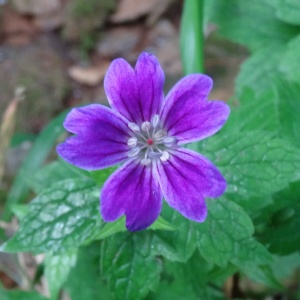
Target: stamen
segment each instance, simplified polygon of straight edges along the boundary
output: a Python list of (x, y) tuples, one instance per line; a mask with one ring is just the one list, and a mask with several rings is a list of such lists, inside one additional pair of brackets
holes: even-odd
[(141, 148), (137, 146), (133, 148), (128, 152), (128, 157), (133, 157), (139, 154), (139, 153), (141, 149)]
[(163, 142), (166, 146), (170, 147), (176, 143), (177, 139), (174, 137), (168, 136), (163, 138)]
[(151, 159), (145, 158), (144, 157), (141, 161), (141, 165), (142, 164), (146, 166), (150, 164), (151, 163)]
[(129, 124), (128, 122), (128, 127), (132, 130), (136, 132), (139, 132), (140, 130), (139, 126), (135, 123), (134, 122), (130, 122)]
[(151, 128), (151, 123), (147, 121), (145, 122), (143, 122), (141, 126), (141, 129), (145, 132), (149, 132), (149, 131)]
[(163, 154), (163, 153), (151, 151), (149, 151), (148, 154), (149, 157), (152, 158), (158, 158), (162, 156)]
[(164, 130), (160, 130), (156, 132), (153, 136), (153, 138), (154, 138), (156, 142), (162, 142), (163, 138), (167, 135), (167, 132)]
[(153, 128), (156, 128), (158, 125), (160, 120), (159, 119), (159, 115), (156, 114), (156, 116), (155, 114), (152, 120), (152, 124)]
[(163, 151), (161, 157), (160, 158), (161, 162), (162, 160), (163, 162), (168, 160), (170, 156), (168, 152), (167, 151)]
[(127, 144), (129, 147), (133, 147), (137, 145), (137, 138), (135, 137), (131, 137), (133, 138), (129, 138)]

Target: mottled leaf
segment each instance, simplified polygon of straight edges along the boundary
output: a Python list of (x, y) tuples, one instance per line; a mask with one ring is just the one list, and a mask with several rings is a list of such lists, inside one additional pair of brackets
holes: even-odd
[(79, 179), (75, 180), (69, 179), (55, 184), (32, 201), (29, 205), (29, 213), (21, 220), (20, 227), (16, 234), (5, 244), (1, 247), (3, 251), (13, 252), (26, 251), (30, 251), (37, 253), (50, 251), (55, 252), (63, 252), (67, 249), (76, 247), (81, 245), (92, 235), (102, 227), (102, 221), (99, 214), (99, 190), (92, 181)]

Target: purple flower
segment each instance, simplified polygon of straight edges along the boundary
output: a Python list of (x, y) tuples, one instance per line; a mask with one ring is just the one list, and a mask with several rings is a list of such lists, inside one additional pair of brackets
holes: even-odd
[(216, 167), (205, 157), (193, 151), (183, 148), (184, 144), (201, 140), (214, 134), (221, 128), (227, 119), (230, 111), (228, 105), (220, 101), (208, 101), (207, 97), (212, 87), (212, 81), (210, 77), (200, 74), (187, 75), (177, 83), (164, 99), (163, 93), (164, 73), (155, 56), (143, 52), (139, 57), (134, 70), (124, 59), (117, 59), (113, 61), (107, 72), (104, 83), (106, 94), (112, 109), (96, 104), (73, 109), (66, 118), (64, 126), (68, 131), (75, 134), (57, 147), (58, 154), (69, 163), (87, 170), (98, 170), (121, 163), (125, 163), (110, 176), (104, 185), (101, 194), (101, 213), (104, 221), (111, 222), (126, 214), (126, 227), (131, 231), (144, 230), (157, 219), (161, 211), (163, 196), (171, 207), (177, 210), (185, 217), (198, 222), (203, 222), (208, 214), (204, 197), (217, 197), (223, 194), (226, 188), (226, 181)]

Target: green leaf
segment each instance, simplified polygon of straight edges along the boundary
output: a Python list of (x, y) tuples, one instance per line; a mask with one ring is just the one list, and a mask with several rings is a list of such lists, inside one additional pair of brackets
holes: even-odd
[[(297, 27), (287, 24), (279, 20), (276, 16), (276, 11), (273, 5), (273, 1), (265, 0), (239, 1), (241, 0), (211, 0), (206, 2), (206, 11), (209, 15), (208, 19), (218, 25), (219, 32), (222, 36), (235, 42), (240, 43), (248, 47), (250, 50), (255, 51), (271, 44), (284, 44), (292, 38), (299, 32)], [(266, 56), (267, 60), (270, 56)]]
[(46, 165), (35, 173), (32, 179), (30, 179), (30, 186), (36, 194), (40, 193), (47, 188), (53, 184), (60, 181), (67, 179), (73, 179), (80, 178), (87, 179), (90, 177), (88, 172), (77, 168), (61, 160), (59, 160)]
[(67, 249), (77, 247), (84, 243), (89, 237), (94, 235), (102, 226), (102, 221), (98, 210), (99, 204), (99, 190), (95, 186), (94, 182), (86, 180), (78, 179), (74, 180), (70, 179), (55, 184), (32, 201), (29, 205), (29, 212), (21, 221), (19, 229), (15, 235), (6, 244), (2, 245), (1, 249), (8, 252), (31, 251), (35, 253), (48, 252), (63, 252)]
[(164, 204), (162, 214), (162, 218), (177, 228), (174, 232), (166, 231), (159, 231), (155, 232), (153, 239), (153, 248), (152, 250), (158, 254), (163, 256), (170, 260), (175, 261), (179, 261), (184, 262), (188, 260), (192, 255), (196, 249), (197, 245), (197, 239), (198, 235), (197, 230), (195, 227), (195, 223), (185, 218), (176, 211), (168, 206), (167, 204)]
[(272, 87), (272, 74), (276, 74), (279, 69), (280, 62), (286, 50), (286, 45), (282, 44), (269, 44), (264, 47), (260, 50), (256, 52), (248, 59), (241, 65), (240, 71), (236, 79), (235, 83), (236, 87), (235, 89), (237, 94), (240, 95), (245, 87), (250, 87), (255, 90), (257, 94), (263, 93), (268, 90)]
[(273, 199), (274, 203), (265, 209), (269, 214), (268, 218), (269, 222), (263, 233), (260, 236), (261, 240), (268, 245), (271, 252), (283, 255), (290, 254), (294, 252), (299, 252), (300, 234), (299, 230), (300, 226), (300, 202), (299, 204), (300, 196), (300, 184), (299, 182), (291, 184), (290, 187), (274, 195)]
[(277, 113), (279, 126), (280, 136), (288, 140), (294, 144), (299, 147), (300, 145), (300, 108), (299, 104), (300, 96), (300, 85), (299, 83), (283, 80), (276, 76), (273, 80), (274, 84), (274, 88), (276, 95), (277, 109)]
[(300, 25), (300, 20), (299, 16), (300, 12), (300, 2), (297, 0), (278, 0), (276, 1), (271, 1), (274, 3), (272, 3), (274, 7), (276, 10), (276, 14), (278, 18), (285, 22), (293, 24), (297, 24)]
[(279, 69), (283, 74), (285, 74), (287, 79), (290, 80), (294, 80), (300, 77), (300, 63), (298, 59), (300, 50), (300, 35), (298, 35), (292, 40), (288, 43), (284, 53), (282, 57), (280, 58)]
[(101, 187), (108, 178), (117, 168), (118, 167), (110, 167), (103, 170), (91, 171), (90, 174), (91, 176), (95, 181), (98, 186)]
[(67, 279), (70, 271), (76, 264), (77, 253), (77, 249), (72, 249), (58, 255), (54, 255), (49, 253), (46, 256), (45, 263), (44, 261), (45, 267), (45, 276), (47, 280), (48, 285), (51, 297), (51, 299), (57, 299), (61, 288)]
[(28, 205), (24, 204), (12, 204), (11, 206), (11, 210), (14, 215), (16, 215), (16, 216), (19, 220), (23, 218), (29, 211)]
[(100, 276), (99, 262), (100, 258), (100, 246), (99, 242), (95, 242), (88, 246), (80, 248), (78, 253), (76, 266), (72, 268), (66, 283), (64, 285), (64, 289), (69, 295), (72, 300), (109, 300), (113, 299), (109, 295), (107, 289), (102, 282)]
[(267, 91), (260, 95), (256, 95), (251, 89), (244, 89), (238, 101), (233, 101), (231, 108), (231, 116), (222, 130), (222, 134), (232, 134), (237, 131), (267, 131), (272, 132), (279, 138), (287, 140), (297, 146), (300, 146), (300, 132), (298, 129), (300, 126), (300, 105), (299, 107), (300, 84), (295, 82), (284, 80), (277, 73), (272, 75), (272, 89)]
[(198, 247), (201, 254), (207, 261), (211, 262), (223, 267), (226, 266), (229, 261), (241, 261), (245, 262), (250, 261), (255, 264), (266, 263), (266, 261), (270, 261), (270, 257), (267, 253), (267, 249), (263, 253), (259, 253), (262, 252), (258, 244), (252, 237), (254, 232), (254, 228), (251, 220), (241, 207), (234, 203), (229, 201), (222, 197), (217, 200), (208, 201), (208, 216), (206, 221), (202, 224), (198, 225), (199, 234)]
[(239, 266), (241, 272), (243, 273), (249, 278), (255, 282), (263, 284), (266, 286), (273, 288), (277, 290), (281, 290), (284, 288), (282, 284), (277, 280), (270, 266), (260, 266), (243, 264)]
[(140, 233), (128, 233), (115, 235), (102, 241), (100, 266), (103, 279), (107, 282), (108, 288), (113, 296), (113, 299), (127, 300), (128, 299), (143, 299), (149, 292), (157, 287), (159, 280), (159, 275), (161, 271), (161, 266), (158, 260), (151, 254), (152, 244), (151, 235), (147, 232)]
[(26, 199), (28, 195), (29, 191), (29, 185), (28, 176), (34, 173), (38, 170), (49, 154), (55, 143), (57, 139), (62, 133), (64, 130), (62, 125), (65, 118), (67, 112), (63, 112), (49, 123), (43, 130), (40, 134), (36, 139), (26, 158), (22, 164), (20, 169), (14, 181), (7, 198), (6, 206), (3, 213), (2, 217), (6, 222), (11, 216), (10, 205), (14, 203), (19, 203)]
[(35, 292), (27, 292), (19, 290), (6, 290), (1, 287), (1, 284), (0, 287), (0, 299), (3, 300), (45, 300), (49, 299)]
[(273, 138), (271, 133), (255, 131), (254, 132), (234, 133), (222, 136), (217, 135), (200, 143), (192, 145), (190, 148), (195, 149), (202, 153), (218, 166), (226, 180), (228, 184), (227, 192), (236, 194), (246, 198), (267, 196), (282, 189), (287, 186), (290, 182), (298, 180), (300, 176), (300, 150), (284, 140)]
[(181, 23), (180, 34), (180, 45), (183, 68), (184, 68), (184, 74), (200, 73), (204, 73), (204, 63), (203, 59), (204, 53), (204, 42), (203, 19), (203, 10), (204, 0), (185, 0), (184, 5)]
[(230, 117), (222, 130), (222, 134), (234, 134), (235, 132), (250, 131), (265, 131), (276, 132), (280, 129), (280, 125), (278, 115), (278, 100), (274, 90), (272, 89), (266, 91), (260, 95), (256, 95), (253, 90), (249, 88), (244, 88), (240, 96), (231, 103), (231, 112)]
[(207, 274), (211, 267), (199, 254), (197, 250), (192, 257), (185, 263), (172, 262), (168, 261), (164, 261), (164, 270), (162, 275), (163, 277), (157, 291), (148, 297), (151, 300), (165, 300), (182, 299), (189, 300), (208, 299), (212, 299), (212, 298), (207, 287), (207, 283), (208, 279)]

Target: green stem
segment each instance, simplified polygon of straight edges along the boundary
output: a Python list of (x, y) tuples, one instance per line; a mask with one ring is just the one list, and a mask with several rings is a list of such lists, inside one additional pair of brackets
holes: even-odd
[(184, 73), (185, 75), (193, 73), (204, 73), (204, 43), (203, 24), (203, 20), (204, 0), (185, 0), (184, 5), (181, 23), (180, 35), (180, 39), (181, 57), (183, 65)]

